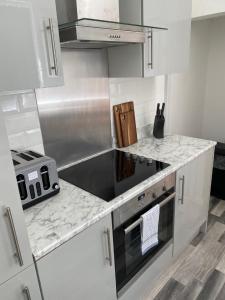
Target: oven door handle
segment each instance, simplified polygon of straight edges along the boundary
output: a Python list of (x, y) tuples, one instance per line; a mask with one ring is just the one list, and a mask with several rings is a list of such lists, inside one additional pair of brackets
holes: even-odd
[[(131, 225), (124, 229), (124, 231), (125, 235), (126, 235), (130, 232), (136, 227), (142, 223), (142, 219), (141, 217), (133, 223)], [(175, 198), (176, 194), (175, 192), (170, 195), (163, 201), (159, 204), (160, 206), (160, 208), (167, 204), (170, 201), (174, 198)]]

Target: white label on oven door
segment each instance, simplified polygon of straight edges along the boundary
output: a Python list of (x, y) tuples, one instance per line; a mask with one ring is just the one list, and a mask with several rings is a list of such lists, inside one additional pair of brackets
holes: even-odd
[(39, 172), (35, 171), (28, 174), (28, 176), (29, 181), (30, 181), (34, 180), (38, 178), (38, 173)]

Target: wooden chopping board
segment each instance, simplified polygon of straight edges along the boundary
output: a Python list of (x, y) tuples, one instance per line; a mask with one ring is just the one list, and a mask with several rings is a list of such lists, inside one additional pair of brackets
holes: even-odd
[(124, 147), (126, 147), (133, 144), (137, 142), (137, 135), (135, 117), (134, 107), (134, 103), (132, 102), (127, 102), (117, 105), (113, 106), (114, 118), (115, 122), (115, 126), (117, 138), (117, 145), (119, 148)]

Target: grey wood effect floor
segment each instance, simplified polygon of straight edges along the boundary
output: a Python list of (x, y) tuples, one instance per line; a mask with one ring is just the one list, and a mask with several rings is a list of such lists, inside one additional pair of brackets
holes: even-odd
[(147, 289), (141, 300), (197, 300), (225, 300), (225, 201), (213, 198), (211, 202), (208, 223), (207, 234), (200, 233), (185, 250), (181, 255), (158, 279), (152, 290), (148, 291)]

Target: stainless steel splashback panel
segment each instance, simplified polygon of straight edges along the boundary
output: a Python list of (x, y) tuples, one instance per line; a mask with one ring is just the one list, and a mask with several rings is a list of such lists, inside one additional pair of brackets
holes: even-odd
[[(112, 147), (111, 133), (110, 114), (109, 85), (107, 75), (107, 67), (105, 52), (99, 50), (93, 51), (76, 51), (64, 50), (62, 53), (63, 64), (64, 70), (65, 86), (63, 87), (40, 89), (36, 90), (37, 100), (45, 151), (47, 155), (54, 158), (57, 163), (57, 167), (61, 167), (74, 162), (83, 158), (108, 149)], [(88, 78), (91, 74), (96, 72), (100, 78)], [(80, 78), (81, 74), (84, 78)]]

